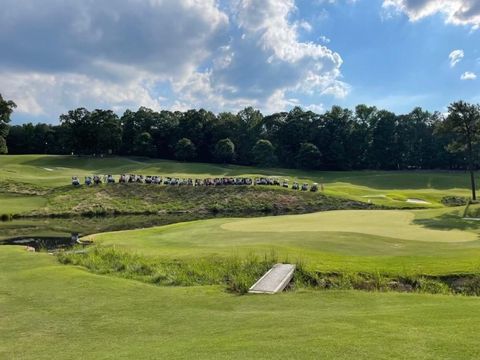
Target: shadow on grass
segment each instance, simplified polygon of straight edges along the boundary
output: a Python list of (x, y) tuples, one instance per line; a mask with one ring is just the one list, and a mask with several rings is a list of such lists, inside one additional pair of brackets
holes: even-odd
[(480, 221), (471, 221), (463, 219), (459, 214), (455, 214), (449, 213), (450, 214), (445, 214), (429, 219), (417, 219), (412, 222), (415, 224), (420, 225), (427, 228), (439, 230), (480, 230)]

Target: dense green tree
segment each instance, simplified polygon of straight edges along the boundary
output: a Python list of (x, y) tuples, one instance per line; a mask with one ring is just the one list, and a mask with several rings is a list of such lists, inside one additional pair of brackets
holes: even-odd
[(128, 155), (141, 155), (150, 156), (155, 154), (151, 152), (152, 146), (143, 148), (149, 153), (145, 154), (138, 151), (138, 147), (136, 144), (141, 136), (141, 134), (148, 133), (153, 139), (153, 134), (158, 130), (159, 120), (158, 122), (159, 114), (152, 110), (141, 106), (136, 112), (130, 110), (126, 110), (120, 119), (120, 123), (122, 128), (121, 153)]
[(121, 146), (122, 136), (122, 128), (117, 115), (112, 110), (95, 110), (91, 112), (84, 108), (78, 108), (60, 116), (60, 122), (67, 130), (67, 134), (72, 150), (77, 154), (109, 154), (116, 153)]
[(251, 164), (252, 158), (251, 151), (257, 140), (262, 136), (263, 120), (263, 114), (259, 111), (251, 107), (248, 107), (238, 112), (237, 117), (238, 121), (238, 125), (235, 129), (235, 138), (236, 150), (239, 162), (245, 164)]
[(397, 138), (397, 117), (395, 114), (385, 110), (381, 110), (376, 113), (375, 117), (372, 121), (371, 138), (369, 153), (370, 167), (386, 170), (400, 169), (399, 163), (400, 163)]
[(4, 154), (8, 153), (8, 149), (6, 139), (9, 131), (9, 127), (8, 123), (10, 122), (10, 117), (13, 112), (14, 108), (16, 108), (16, 104), (13, 101), (4, 99), (0, 93), (0, 154)]
[(314, 142), (319, 149), (322, 155), (322, 166), (328, 169), (349, 169), (353, 167), (352, 160), (358, 158), (358, 154), (353, 153), (353, 151), (349, 151), (351, 146), (350, 139), (351, 128), (353, 124), (353, 115), (351, 111), (337, 106), (333, 106), (330, 111), (328, 111), (315, 121)]
[(73, 110), (67, 112), (69, 113), (60, 115), (60, 123), (66, 130), (65, 134), (70, 147), (75, 154), (93, 154), (96, 141), (95, 127), (91, 124), (90, 112), (84, 108), (78, 108)]
[(298, 162), (296, 157), (300, 149), (301, 143), (311, 143), (315, 134), (313, 130), (314, 124), (318, 122), (319, 117), (320, 116), (310, 111), (305, 112), (300, 107), (294, 107), (287, 115), (284, 121), (277, 132), (277, 140), (275, 145), (278, 150), (279, 158), (283, 161), (286, 166), (295, 167)]
[(217, 161), (224, 163), (230, 163), (234, 160), (235, 154), (235, 146), (233, 142), (228, 138), (224, 139), (222, 139), (217, 142), (215, 146), (214, 155)]
[(117, 153), (121, 146), (122, 138), (122, 128), (118, 117), (112, 110), (95, 110), (90, 115), (92, 126), (96, 129), (95, 144), (95, 153), (100, 154), (110, 154)]
[(448, 150), (452, 152), (459, 152), (464, 154), (467, 160), (468, 168), (470, 175), (472, 199), (476, 201), (476, 188), (474, 172), (478, 164), (478, 145), (480, 141), (480, 106), (467, 103), (462, 101), (458, 101), (450, 105), (448, 109), (448, 115), (444, 121), (439, 126), (439, 131), (451, 134), (451, 140), (448, 146)]
[(149, 132), (142, 132), (136, 136), (133, 146), (134, 148), (134, 154), (138, 155), (147, 156), (153, 156), (156, 152), (153, 143), (153, 139)]
[(296, 158), (297, 162), (297, 166), (302, 169), (315, 169), (319, 167), (321, 159), (321, 154), (318, 148), (314, 144), (310, 143), (302, 143), (297, 154)]
[(186, 138), (191, 140), (195, 144), (198, 161), (212, 161), (212, 145), (215, 144), (214, 139), (214, 133), (213, 129), (216, 122), (216, 116), (212, 112), (201, 109), (199, 110), (188, 110), (180, 117), (177, 132), (177, 138)]
[(275, 150), (271, 142), (262, 138), (261, 140), (258, 140), (252, 150), (253, 159), (255, 164), (260, 166), (267, 167), (273, 166), (277, 164), (277, 159), (275, 154)]
[[(12, 126), (7, 139), (10, 153), (101, 154), (134, 155), (187, 160), (232, 162), (247, 165), (294, 167), (343, 170), (354, 169), (430, 169), (434, 168), (455, 169), (477, 168), (479, 164), (475, 161), (469, 163), (467, 153), (456, 146), (461, 140), (456, 131), (440, 131), (444, 120), (442, 115), (416, 108), (407, 114), (399, 115), (365, 105), (358, 105), (354, 111), (336, 106), (320, 115), (297, 107), (288, 112), (279, 112), (264, 117), (259, 111), (249, 107), (235, 114), (228, 112), (217, 115), (203, 109), (184, 111), (155, 111), (142, 107), (135, 111), (126, 110), (120, 119), (114, 112), (107, 110), (89, 110), (82, 108), (72, 110), (60, 117), (60, 125), (28, 124)], [(474, 139), (472, 146), (473, 157), (480, 150), (480, 144)], [(321, 155), (310, 147), (304, 144), (314, 144)], [(234, 144), (234, 157), (230, 144), (224, 139), (228, 139)], [(303, 161), (307, 156), (309, 148), (312, 159)], [(8, 128), (4, 120), (2, 131)]]
[(174, 158), (174, 149), (176, 142), (176, 136), (179, 120), (182, 116), (182, 112), (161, 111), (155, 118), (155, 123), (152, 131), (153, 143), (156, 150), (156, 156), (163, 158)]
[(194, 160), (197, 156), (196, 147), (192, 141), (187, 138), (183, 138), (179, 140), (175, 146), (175, 157), (176, 159), (181, 161)]

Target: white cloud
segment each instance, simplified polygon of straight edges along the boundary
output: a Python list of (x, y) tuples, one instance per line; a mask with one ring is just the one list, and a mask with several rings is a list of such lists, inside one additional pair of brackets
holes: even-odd
[(322, 44), (301, 41), (299, 32), (312, 30), (311, 24), (302, 19), (292, 19), (297, 11), (294, 0), (234, 0), (222, 8), (217, 0), (116, 0), (114, 8), (108, 1), (80, 0), (43, 0), (40, 8), (35, 0), (3, 0), (2, 7), (7, 10), (0, 13), (0, 47), (10, 49), (0, 57), (0, 91), (19, 104), (18, 112), (55, 118), (61, 113), (78, 106), (111, 108), (121, 110), (127, 107), (147, 106), (155, 109), (162, 108), (180, 109), (204, 107), (215, 111), (234, 110), (251, 105), (266, 111), (276, 111), (300, 104), (298, 99), (305, 93), (311, 98), (325, 96), (346, 97), (351, 87), (342, 80), (340, 69), (342, 64), (341, 56)]
[(187, 79), (229, 38), (224, 33), (228, 25), (228, 16), (218, 8), (217, 0), (116, 0), (114, 8), (108, 1), (76, 0), (43, 0), (40, 8), (35, 0), (2, 0), (2, 7), (5, 11), (0, 12), (0, 47), (9, 49), (0, 56), (0, 92), (18, 103), (17, 111), (34, 115), (47, 115), (52, 118), (71, 108), (81, 106), (121, 109), (128, 107), (147, 106), (159, 109), (158, 96), (154, 95), (156, 84)]
[(393, 9), (400, 12), (404, 12), (412, 21), (416, 21), (428, 16), (440, 13), (445, 16), (445, 21), (450, 24), (471, 26), (474, 30), (480, 28), (480, 1), (476, 0), (383, 0), (383, 9)]
[(454, 50), (449, 54), (450, 66), (453, 67), (458, 63), (464, 58), (464, 51), (462, 50)]
[(33, 115), (50, 115), (56, 117), (67, 110), (80, 106), (91, 108), (99, 107), (110, 108), (116, 111), (122, 111), (131, 107), (145, 106), (156, 110), (160, 109), (160, 99), (152, 97), (149, 90), (153, 84), (146, 79), (140, 82), (136, 80), (119, 83), (104, 81), (84, 75), (72, 74), (48, 74), (28, 72), (24, 73), (0, 73), (2, 87), (7, 89), (5, 95), (13, 100), (18, 104), (17, 112)]
[(331, 42), (331, 39), (324, 35), (321, 35), (319, 38), (319, 40), (325, 44), (327, 44)]
[(232, 37), (228, 45), (220, 48), (214, 57), (213, 66), (202, 73), (194, 73), (190, 78), (174, 83), (175, 92), (181, 95), (181, 102), (196, 107), (207, 104), (211, 109), (236, 109), (248, 105), (256, 106), (265, 111), (278, 111), (300, 104), (287, 96), (287, 92), (292, 92), (297, 96), (303, 94), (318, 96), (328, 95), (338, 97), (345, 97), (351, 89), (349, 85), (340, 80), (342, 60), (339, 54), (332, 51), (326, 47), (315, 43), (298, 41), (298, 33), (301, 22), (289, 22), (290, 15), (296, 11), (294, 0), (238, 0), (233, 8), (231, 20), (232, 25), (238, 27), (240, 35)]
[(325, 106), (322, 104), (311, 104), (307, 106), (306, 105), (305, 109), (313, 112), (319, 114), (321, 114), (325, 112)]
[(467, 71), (468, 72), (463, 73), (461, 76), (461, 80), (474, 80), (478, 77), (477, 76), (475, 73)]

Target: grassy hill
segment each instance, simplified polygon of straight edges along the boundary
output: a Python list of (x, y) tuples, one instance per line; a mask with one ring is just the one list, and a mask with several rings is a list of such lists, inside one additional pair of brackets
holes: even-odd
[[(138, 212), (145, 206), (145, 202), (131, 200), (128, 206), (124, 200), (125, 195), (135, 195), (136, 190), (131, 190), (129, 194), (121, 193), (126, 188), (114, 187), (115, 191), (105, 190), (105, 186), (91, 190), (74, 190), (70, 185), (70, 179), (72, 175), (82, 176), (96, 174), (108, 174), (135, 173), (196, 178), (226, 176), (276, 176), (292, 180), (324, 183), (324, 195), (367, 203), (398, 208), (431, 207), (442, 207), (442, 199), (446, 196), (469, 196), (468, 179), (462, 172), (433, 172), (429, 171), (407, 172), (358, 171), (348, 172), (325, 172), (313, 171), (309, 172), (287, 169), (262, 169), (242, 166), (188, 163), (139, 158), (98, 158), (63, 156), (31, 155), (23, 156), (0, 156), (0, 213), (16, 213), (25, 214), (37, 211), (42, 214), (54, 211), (64, 211), (83, 202), (92, 204), (93, 211), (99, 207), (105, 206), (107, 210), (123, 211), (126, 206), (130, 212), (132, 207)], [(410, 199), (422, 199), (430, 204), (417, 204), (406, 201)], [(305, 196), (300, 193), (291, 191), (287, 195), (298, 199)], [(134, 189), (140, 189), (137, 197), (145, 197), (146, 192), (138, 185)], [(297, 201), (301, 203), (310, 202), (308, 198)], [(215, 203), (210, 198), (203, 203)], [(154, 207), (155, 211), (165, 209)], [(259, 201), (254, 195), (253, 202)], [(160, 198), (157, 203), (165, 202)], [(307, 211), (313, 210), (305, 206)]]

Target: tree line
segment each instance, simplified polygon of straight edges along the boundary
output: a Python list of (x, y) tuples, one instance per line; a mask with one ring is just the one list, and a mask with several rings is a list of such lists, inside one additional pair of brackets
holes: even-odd
[[(225, 112), (218, 114), (202, 109), (184, 111), (156, 111), (143, 107), (135, 111), (127, 110), (120, 116), (111, 110), (77, 108), (61, 115), (59, 125), (32, 123), (7, 127), (8, 120), (15, 104), (1, 99), (0, 112), (0, 150), (14, 154), (38, 153), (45, 154), (110, 155), (143, 156), (184, 161), (230, 163), (268, 167), (276, 166), (307, 169), (342, 170), (377, 169), (387, 170), (410, 169), (472, 169), (477, 167), (478, 141), (480, 137), (480, 106), (461, 102), (451, 104), (448, 115), (416, 108), (407, 114), (398, 115), (392, 112), (365, 105), (359, 105), (353, 110), (335, 106), (321, 115), (295, 106), (291, 111), (264, 115), (258, 110), (248, 107), (237, 113)], [(465, 122), (469, 124), (470, 135), (467, 136)]]

